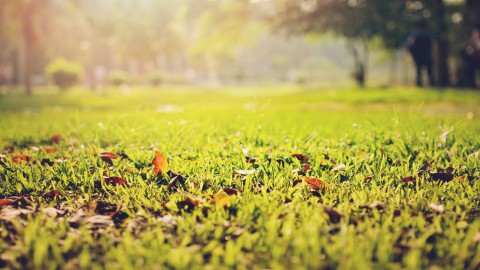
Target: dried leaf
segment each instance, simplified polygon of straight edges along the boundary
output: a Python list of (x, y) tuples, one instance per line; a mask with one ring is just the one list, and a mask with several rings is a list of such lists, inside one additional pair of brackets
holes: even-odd
[(300, 179), (296, 179), (298, 180), (293, 181), (292, 185), (293, 187), (297, 185), (302, 183), (303, 181)]
[(334, 172), (336, 173), (341, 171), (345, 171), (346, 170), (346, 166), (345, 164), (341, 164), (339, 165), (334, 168), (333, 169)]
[(155, 157), (152, 162), (152, 163), (154, 167), (154, 174), (158, 176), (159, 175), (163, 176), (167, 173), (168, 169), (168, 167), (167, 158), (161, 153), (157, 151), (155, 151)]
[(240, 195), (241, 191), (234, 188), (226, 187), (225, 186), (222, 190), (229, 195)]
[(309, 164), (302, 164), (302, 168), (304, 172), (305, 171), (306, 172), (311, 170), (311, 165)]
[(408, 183), (414, 183), (416, 182), (416, 178), (413, 176), (407, 176), (402, 178), (402, 182), (407, 184)]
[(101, 152), (100, 151), (99, 156), (103, 158), (116, 159), (120, 157), (116, 154), (111, 152)]
[(170, 189), (174, 188), (177, 184), (178, 183), (180, 182), (182, 185), (185, 181), (185, 178), (181, 175), (179, 174), (177, 174), (173, 177), (172, 177), (168, 184), (168, 189)]
[(368, 207), (371, 209), (383, 210), (384, 208), (383, 204), (377, 200), (376, 200), (372, 202)]
[(51, 137), (51, 142), (57, 144), (59, 143), (62, 137), (60, 134), (56, 134)]
[(127, 185), (127, 181), (122, 178), (114, 176), (110, 176), (112, 177), (104, 177), (104, 180), (106, 184), (110, 184), (115, 186), (118, 185)]
[(443, 213), (444, 211), (444, 206), (442, 205), (435, 204), (431, 203), (430, 205), (429, 203), (429, 208), (433, 210), (438, 213)]
[(52, 153), (56, 152), (56, 149), (55, 149), (51, 147), (45, 147), (44, 149), (46, 153)]
[(46, 198), (53, 198), (61, 195), (61, 193), (57, 190), (55, 189), (44, 193), (42, 196)]
[(13, 155), (12, 162), (16, 164), (20, 164), (24, 162), (29, 162), (33, 159), (31, 157), (23, 154), (18, 154), (14, 156)]
[(49, 159), (47, 158), (45, 158), (41, 160), (40, 164), (43, 166), (47, 165), (49, 166), (53, 166), (55, 163)]
[(422, 177), (426, 171), (427, 172), (432, 166), (432, 163), (434, 162), (425, 162), (418, 170), (418, 177)]
[(324, 158), (329, 161), (330, 161), (332, 165), (336, 165), (337, 163), (335, 160), (326, 154), (324, 154)]
[(325, 182), (323, 180), (316, 178), (305, 178), (304, 180), (308, 185), (311, 189), (318, 191), (321, 190), (325, 190), (329, 188), (329, 185)]
[(335, 223), (333, 224), (339, 223), (341, 219), (344, 215), (341, 213), (330, 207), (326, 206), (324, 206), (323, 209), (324, 213), (325, 213), (329, 216), (330, 222)]
[(438, 180), (447, 182), (452, 180), (454, 179), (454, 175), (450, 173), (440, 173), (442, 172), (436, 173), (431, 173), (429, 172), (430, 177), (434, 180)]
[(12, 205), (15, 201), (10, 199), (0, 199), (0, 207), (6, 206), (8, 205)]
[(182, 190), (178, 189), (177, 188), (177, 192), (181, 194), (186, 197), (188, 201), (189, 201), (195, 205), (197, 205), (205, 203), (205, 200), (202, 198), (186, 192)]
[(255, 170), (253, 169), (251, 170), (233, 170), (233, 174), (236, 175), (236, 174), (239, 175), (250, 175), (255, 173)]
[(306, 155), (302, 154), (292, 154), (291, 156), (298, 159), (301, 163), (308, 163), (309, 159)]
[(253, 164), (259, 161), (259, 159), (254, 157), (246, 156), (245, 155), (246, 163)]

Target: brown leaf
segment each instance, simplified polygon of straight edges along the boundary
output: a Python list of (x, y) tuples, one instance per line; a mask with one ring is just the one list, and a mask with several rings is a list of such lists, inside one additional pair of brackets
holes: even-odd
[(111, 152), (101, 152), (100, 151), (99, 156), (103, 158), (116, 159), (120, 157), (116, 154)]
[(429, 172), (430, 177), (434, 180), (438, 180), (448, 182), (454, 179), (454, 175), (450, 173), (440, 173), (442, 172), (435, 173), (431, 173)]
[(197, 205), (205, 203), (205, 200), (202, 198), (186, 192), (182, 190), (178, 189), (177, 188), (177, 192), (181, 194), (186, 197), (186, 199), (195, 205)]
[(229, 205), (237, 196), (235, 195), (230, 195), (224, 192), (221, 192), (216, 195), (215, 196), (213, 200), (212, 198), (212, 203), (225, 207)]
[(424, 173), (428, 171), (432, 166), (433, 161), (429, 162), (425, 162), (418, 170), (418, 177), (422, 177), (424, 174)]
[(95, 201), (88, 203), (93, 207), (94, 207), (96, 213), (103, 215), (113, 216), (118, 213), (121, 209), (121, 207), (115, 204), (110, 203), (101, 201)]
[(59, 143), (62, 137), (60, 134), (56, 134), (51, 137), (51, 142), (57, 144)]
[(369, 176), (365, 176), (364, 181), (366, 183), (370, 182), (373, 178), (375, 176), (371, 175), (367, 175)]
[(61, 193), (57, 190), (55, 189), (44, 193), (42, 196), (46, 198), (53, 198), (61, 195)]
[(116, 176), (112, 176), (110, 177), (104, 177), (104, 180), (106, 184), (110, 184), (115, 186), (118, 185), (127, 185), (127, 181), (122, 178)]
[(158, 176), (159, 175), (163, 176), (167, 173), (168, 169), (168, 167), (167, 158), (161, 153), (157, 151), (155, 151), (155, 157), (152, 162), (152, 163), (154, 167), (154, 174)]
[(296, 179), (298, 180), (293, 181), (292, 185), (293, 187), (297, 185), (302, 183), (303, 181), (300, 179)]
[(12, 162), (16, 164), (20, 164), (24, 162), (29, 162), (33, 159), (31, 157), (23, 154), (18, 154), (14, 156), (13, 155)]
[(371, 209), (383, 210), (384, 208), (383, 204), (380, 202), (376, 200), (372, 202), (368, 207)]
[(6, 206), (8, 205), (12, 205), (15, 201), (10, 199), (0, 199), (0, 207)]
[(329, 187), (329, 185), (327, 183), (320, 179), (316, 178), (308, 178), (304, 179), (307, 184), (308, 184), (310, 188), (317, 191), (322, 190), (328, 189)]
[(182, 185), (185, 181), (185, 179), (182, 175), (178, 174), (177, 174), (173, 177), (172, 177), (168, 184), (168, 189), (170, 189), (174, 188), (177, 184), (179, 181)]
[(46, 153), (52, 153), (56, 152), (56, 149), (55, 149), (51, 147), (45, 147), (44, 149)]
[(253, 164), (259, 161), (259, 159), (254, 157), (246, 156), (245, 155), (246, 163)]
[(311, 165), (309, 164), (302, 164), (302, 168), (304, 172), (305, 171), (306, 172), (311, 170)]
[(323, 209), (324, 212), (329, 216), (330, 222), (335, 223), (333, 224), (339, 223), (341, 219), (344, 215), (341, 213), (330, 207), (326, 206), (324, 206)]
[(402, 178), (402, 182), (407, 184), (408, 183), (414, 183), (416, 182), (416, 178), (413, 176), (407, 176)]
[(53, 166), (55, 163), (49, 159), (47, 158), (45, 158), (41, 160), (40, 164), (43, 166), (47, 165), (49, 166)]
[(241, 191), (234, 188), (226, 187), (225, 187), (221, 190), (224, 190), (222, 191), (229, 195), (238, 195), (242, 192)]
[(335, 160), (326, 154), (324, 154), (324, 158), (329, 161), (330, 161), (332, 165), (336, 165), (337, 163)]
[(302, 154), (292, 154), (291, 156), (298, 159), (301, 163), (308, 163), (309, 159), (306, 155)]

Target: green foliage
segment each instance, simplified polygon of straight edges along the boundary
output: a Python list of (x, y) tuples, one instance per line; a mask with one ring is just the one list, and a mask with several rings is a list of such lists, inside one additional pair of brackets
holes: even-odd
[(63, 58), (57, 58), (46, 67), (46, 74), (54, 84), (58, 87), (63, 91), (71, 87), (77, 83), (82, 75), (83, 71), (81, 65), (73, 62), (70, 62)]

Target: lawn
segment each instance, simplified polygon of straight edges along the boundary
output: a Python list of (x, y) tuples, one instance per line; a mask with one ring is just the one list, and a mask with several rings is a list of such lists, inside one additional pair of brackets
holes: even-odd
[(313, 87), (284, 86), (280, 87), (228, 87), (217, 89), (181, 87), (113, 89), (98, 94), (78, 88), (62, 94), (46, 89), (30, 97), (14, 92), (0, 97), (0, 191), (0, 266), (15, 269), (118, 269), (333, 269), (480, 269), (480, 92), (446, 90), (402, 89), (371, 89), (319, 90)]

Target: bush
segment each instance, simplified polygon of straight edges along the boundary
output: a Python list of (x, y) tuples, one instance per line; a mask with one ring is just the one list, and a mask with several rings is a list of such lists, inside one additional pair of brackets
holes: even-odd
[(119, 86), (130, 82), (130, 76), (125, 71), (119, 70), (113, 70), (108, 73), (108, 83), (113, 84), (111, 85)]
[(67, 89), (76, 84), (79, 80), (83, 72), (81, 65), (73, 62), (70, 62), (62, 58), (56, 59), (47, 66), (46, 71), (47, 77), (58, 87), (63, 91)]

